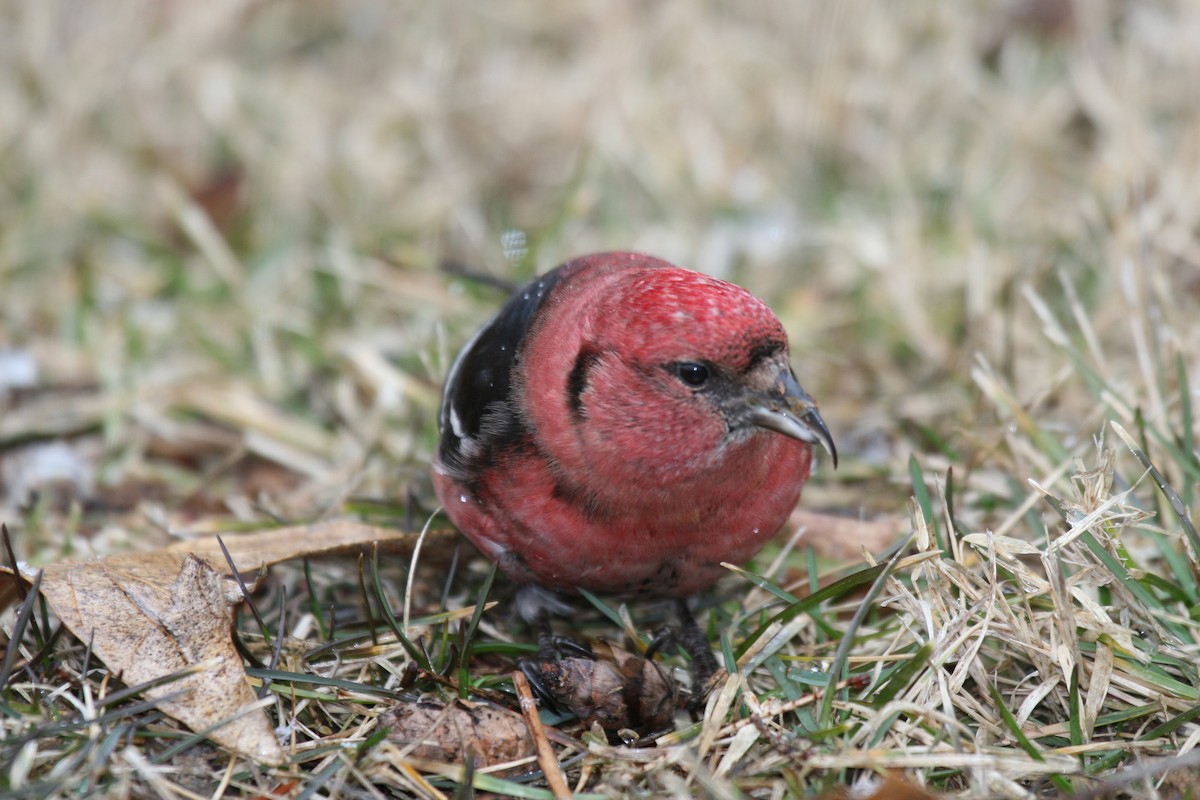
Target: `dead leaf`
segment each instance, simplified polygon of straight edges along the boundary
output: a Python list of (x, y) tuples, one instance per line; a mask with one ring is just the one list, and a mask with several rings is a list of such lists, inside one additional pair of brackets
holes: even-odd
[(245, 172), (237, 166), (228, 165), (206, 176), (200, 184), (191, 186), (189, 193), (193, 202), (206, 214), (215, 228), (223, 234), (228, 234), (244, 209), (247, 194)]
[(870, 797), (869, 800), (936, 800), (935, 796), (921, 787), (909, 782), (897, 774), (889, 773), (885, 778), (883, 782)]
[(560, 707), (572, 712), (589, 728), (596, 722), (606, 731), (613, 732), (628, 728), (644, 735), (671, 727), (677, 702), (677, 686), (669, 674), (655, 662), (608, 643), (596, 642), (592, 648), (597, 658), (568, 657), (536, 664), (542, 685)]
[[(56, 563), (45, 566), (40, 590), (59, 619), (83, 642), (92, 641), (94, 653), (129, 686), (147, 682), (203, 664), (203, 670), (146, 692), (158, 700), (160, 709), (195, 730), (203, 730), (234, 715), (256, 702), (230, 637), (231, 607), (241, 600), (239, 586), (228, 577), (229, 568), (215, 536), (178, 543), (163, 551), (117, 555), (93, 561)], [(288, 559), (329, 555), (359, 549), (375, 541), (390, 550), (411, 550), (417, 535), (346, 521), (327, 522), (223, 537), (238, 572), (250, 572)], [(279, 763), (284, 758), (264, 711), (257, 709), (213, 731), (209, 736), (217, 744), (264, 762)], [(430, 532), (425, 539), (451, 538), (451, 532)], [(38, 570), (22, 567), (22, 577), (30, 582)], [(5, 605), (16, 595), (6, 592)]]
[(928, 792), (924, 789), (909, 782), (896, 772), (888, 772), (870, 794), (849, 791), (844, 787), (838, 787), (821, 795), (819, 800), (847, 800), (851, 797), (861, 797), (865, 800), (937, 800), (936, 796)]
[(877, 520), (864, 520), (797, 509), (790, 517), (787, 529), (791, 531), (803, 526), (806, 530), (804, 538), (800, 540), (800, 546), (812, 546), (817, 555), (837, 561), (859, 561), (863, 550), (873, 553), (882, 553), (896, 542), (903, 532), (907, 523), (899, 517), (887, 517)]
[[(146, 690), (146, 696), (157, 700), (160, 709), (197, 731), (234, 716), (256, 702), (230, 637), (231, 608), (241, 600), (239, 586), (220, 577), (206, 561), (187, 554), (181, 560), (163, 552), (112, 557), (94, 562), (52, 564), (44, 569), (41, 592), (62, 622), (83, 641), (92, 641), (93, 652), (128, 685), (137, 685), (203, 665), (201, 670)], [(283, 755), (263, 711), (243, 714), (209, 734), (211, 739), (222, 746), (268, 763), (281, 763)]]
[[(293, 526), (244, 534), (225, 534), (222, 539), (239, 571), (246, 572), (294, 558), (327, 556), (359, 551), (365, 546), (377, 542), (383, 552), (408, 554), (417, 540), (416, 534), (349, 521), (333, 520), (309, 525)], [(173, 553), (193, 553), (215, 564), (226, 564), (215, 535), (202, 538), (175, 543), (164, 552)], [(440, 543), (457, 541), (458, 533), (450, 529), (428, 531), (423, 547), (430, 549)]]
[(408, 754), (416, 759), (462, 764), (468, 755), (474, 757), (477, 768), (524, 759), (534, 755), (535, 749), (524, 720), (520, 715), (482, 703), (456, 701), (447, 705), (425, 702), (399, 704), (381, 717), (380, 725), (389, 729), (386, 738), (407, 750), (412, 747)]

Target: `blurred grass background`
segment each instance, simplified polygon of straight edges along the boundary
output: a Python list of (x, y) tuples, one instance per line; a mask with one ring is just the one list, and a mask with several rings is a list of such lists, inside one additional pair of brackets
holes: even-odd
[[(102, 481), (116, 481), (145, 456), (145, 427), (186, 414), (235, 414), (225, 392), (284, 411), (272, 443), (297, 447), (330, 488), (352, 477), (367, 494), (395, 494), (428, 461), (437, 384), (450, 353), (501, 297), (438, 271), (446, 262), (509, 280), (522, 279), (575, 255), (605, 248), (639, 249), (743, 283), (771, 300), (790, 330), (801, 379), (822, 404), (852, 468), (887, 475), (915, 449), (967, 461), (1002, 446), (1005, 420), (983, 412), (969, 370), (985, 357), (1044, 422), (1089, 439), (1102, 418), (1078, 385), (1065, 385), (1020, 288), (1030, 285), (1061, 304), (1060, 273), (1071, 281), (1111, 359), (1134, 358), (1126, 316), (1133, 307), (1196, 293), (1196, 71), (1199, 12), (1185, 4), (1048, 2), (764, 4), (617, 3), (393, 4), (364, 2), (155, 4), (47, 2), (0, 9), (0, 310), (0, 345), (33, 354), (42, 383), (99, 384), (105, 401), (75, 425), (103, 426)], [(830, 497), (832, 505), (876, 507), (872, 497)], [(903, 494), (884, 492), (879, 507), (892, 509)], [(7, 441), (30, 435), (8, 425)]]
[[(254, 2), (158, 3), (49, 1), (0, 5), (0, 509), (26, 558), (154, 546), (212, 509), (241, 520), (308, 517), (339, 509), (350, 498), (429, 498), (427, 477), (440, 379), (457, 347), (504, 297), (470, 273), (515, 282), (595, 249), (637, 249), (739, 282), (768, 299), (790, 331), (800, 381), (820, 402), (844, 459), (838, 474), (823, 466), (806, 493), (807, 505), (862, 516), (904, 514), (914, 453), (931, 485), (950, 467), (967, 494), (955, 514), (972, 531), (998, 524), (1022, 498), (1029, 477), (1059, 482), (1074, 456), (1092, 458), (1105, 418), (1143, 419), (1190, 443), (1179, 421), (1197, 373), (1200, 193), (1200, 6), (1184, 2), (1071, 1), (759, 3), (520, 2), (504, 3)], [(121, 526), (111, 525), (113, 508), (138, 511)], [(66, 499), (45, 493), (52, 482), (68, 485)]]

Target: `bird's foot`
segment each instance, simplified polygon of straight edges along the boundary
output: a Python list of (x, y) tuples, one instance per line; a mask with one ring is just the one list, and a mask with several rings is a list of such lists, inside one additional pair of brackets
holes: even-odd
[(561, 689), (555, 690), (544, 680), (547, 673), (546, 665), (553, 665), (565, 659), (578, 659), (593, 660), (595, 656), (591, 647), (571, 637), (553, 633), (549, 612), (543, 609), (537, 614), (536, 623), (538, 631), (538, 654), (531, 658), (520, 658), (516, 665), (525, 675), (535, 696), (544, 707), (560, 713), (567, 710), (561, 701)]
[(591, 647), (571, 637), (555, 634), (551, 627), (548, 613), (543, 613), (538, 620), (538, 652), (537, 659), (542, 662), (553, 662), (565, 657), (593, 659), (594, 657)]
[(680, 600), (677, 604), (677, 612), (680, 622), (680, 628), (675, 638), (679, 646), (687, 653), (691, 660), (692, 697), (688, 705), (692, 711), (702, 708), (706, 697), (713, 687), (714, 681), (720, 671), (720, 666), (705, 636), (687, 606), (686, 601)]

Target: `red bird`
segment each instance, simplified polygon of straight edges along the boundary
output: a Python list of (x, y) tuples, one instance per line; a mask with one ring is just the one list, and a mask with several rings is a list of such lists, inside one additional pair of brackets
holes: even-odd
[(764, 302), (737, 286), (639, 253), (617, 252), (585, 256), (559, 266), (518, 292), (463, 348), (447, 377), (440, 417), (441, 440), (433, 465), (437, 494), (455, 525), (518, 584), (572, 594), (578, 588), (630, 597), (686, 597), (705, 589), (725, 573), (720, 562), (745, 563), (780, 529), (796, 505), (812, 468), (813, 444), (821, 443), (837, 461), (833, 441), (813, 399), (801, 388), (789, 364), (787, 334)]

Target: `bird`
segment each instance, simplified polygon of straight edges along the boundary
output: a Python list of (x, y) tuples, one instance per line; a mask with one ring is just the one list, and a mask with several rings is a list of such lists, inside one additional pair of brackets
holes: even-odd
[(433, 459), (433, 486), (448, 518), (464, 535), (518, 585), (518, 610), (530, 622), (570, 607), (563, 599), (584, 590), (630, 599), (676, 599), (690, 643), (684, 649), (716, 668), (683, 601), (705, 590), (727, 572), (722, 563), (745, 564), (784, 526), (813, 470), (814, 444), (828, 451), (836, 467), (837, 449), (816, 402), (801, 386), (790, 363), (788, 337), (782, 323), (762, 300), (735, 284), (641, 253), (617, 251), (581, 256), (556, 267), (515, 292), (494, 317), (466, 342), (446, 375), (439, 417), (439, 440)]

